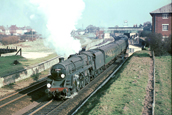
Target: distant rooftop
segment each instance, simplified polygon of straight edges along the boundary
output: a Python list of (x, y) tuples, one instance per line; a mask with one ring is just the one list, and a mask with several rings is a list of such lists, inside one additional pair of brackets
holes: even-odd
[(150, 14), (159, 13), (172, 13), (172, 3), (168, 4), (160, 8), (155, 10), (155, 11), (150, 12)]

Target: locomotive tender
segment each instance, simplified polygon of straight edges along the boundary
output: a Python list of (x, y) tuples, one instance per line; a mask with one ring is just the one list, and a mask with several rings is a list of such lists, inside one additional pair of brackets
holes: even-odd
[(47, 79), (47, 88), (45, 91), (48, 96), (49, 97), (64, 98), (68, 98), (76, 92), (77, 92), (87, 84), (104, 70), (106, 65), (112, 60), (116, 58), (122, 53), (125, 53), (127, 48), (128, 48), (128, 38), (124, 35), (120, 40), (113, 42), (95, 49), (93, 49), (86, 51), (82, 51), (78, 54), (70, 55), (64, 62), (64, 58), (59, 58), (59, 63), (52, 66), (51, 70), (51, 74)]

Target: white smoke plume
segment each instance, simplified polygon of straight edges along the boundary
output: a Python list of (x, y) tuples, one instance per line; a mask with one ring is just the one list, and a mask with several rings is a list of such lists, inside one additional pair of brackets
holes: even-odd
[(73, 29), (75, 29), (75, 26), (82, 15), (82, 11), (83, 11), (85, 7), (85, 3), (81, 0), (1, 0), (0, 9), (1, 13), (1, 17), (5, 18), (0, 20), (0, 24), (12, 25), (23, 26), (30, 26), (45, 37), (46, 38), (45, 45), (52, 48), (56, 50), (57, 54), (61, 56), (67, 56), (71, 54), (76, 53), (81, 49), (81, 45), (79, 40), (74, 40), (76, 39), (72, 38), (70, 34)]
[[(73, 29), (75, 29), (75, 25), (77, 24), (77, 21), (81, 16), (85, 6), (84, 2), (81, 0), (59, 0), (61, 1), (55, 0), (31, 0), (31, 3), (37, 5), (37, 11), (42, 13), (45, 15), (46, 25), (47, 29), (45, 33), (49, 35), (48, 36), (45, 43), (47, 44), (45, 45), (55, 48), (57, 54), (64, 56), (65, 55), (67, 56), (73, 53), (76, 53), (81, 49), (81, 45), (79, 40), (74, 40), (76, 39), (72, 38), (70, 34)], [(32, 14), (30, 18), (33, 20), (34, 20), (36, 14)]]
[[(73, 53), (77, 53), (80, 49), (81, 51), (81, 45), (79, 40), (74, 40), (76, 39), (72, 38), (70, 34), (73, 29), (75, 29), (75, 25), (77, 24), (77, 21), (80, 17), (81, 19), (82, 12), (84, 9), (85, 5), (83, 1), (81, 0), (59, 0), (61, 1), (55, 0), (31, 0), (31, 3), (35, 4), (37, 7), (37, 11), (43, 13), (45, 17), (46, 25), (47, 29), (45, 33), (47, 35), (48, 33), (48, 36), (45, 43), (46, 43), (47, 46), (50, 46), (56, 50), (57, 54), (62, 56), (66, 55), (67, 56)], [(36, 14), (32, 14), (30, 18), (33, 20), (34, 20)]]

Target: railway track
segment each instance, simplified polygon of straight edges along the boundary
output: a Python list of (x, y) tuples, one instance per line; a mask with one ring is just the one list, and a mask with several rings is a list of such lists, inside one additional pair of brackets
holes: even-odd
[[(125, 59), (125, 60), (118, 62), (115, 64), (110, 65), (107, 69), (98, 76), (91, 82), (85, 87), (78, 92), (78, 93), (79, 94), (72, 98), (74, 99), (69, 99), (65, 101), (57, 100), (52, 100), (45, 102), (41, 103), (40, 105), (29, 111), (24, 114), (25, 115), (44, 115), (53, 115), (62, 114), (60, 115), (69, 114), (75, 114), (77, 111), (86, 101), (84, 103), (84, 100), (88, 100), (89, 96), (92, 95), (104, 85), (120, 68), (125, 62), (128, 58)], [(102, 76), (103, 78), (102, 80)], [(77, 99), (77, 103), (76, 101)], [(100, 82), (97, 82), (98, 81)], [(92, 88), (93, 87), (95, 88)], [(86, 97), (83, 97), (84, 96)]]
[[(42, 80), (38, 82), (33, 85), (30, 86), (23, 89), (18, 92), (12, 94), (4, 97), (0, 99), (0, 114), (2, 114), (2, 111), (8, 111), (8, 108), (15, 103), (18, 103), (18, 101), (22, 101), (21, 100), (26, 98), (26, 97), (32, 93), (33, 93), (38, 90), (44, 87), (45, 87), (46, 81), (46, 79), (45, 79), (43, 80)], [(12, 108), (15, 109), (15, 108), (16, 107)]]
[(56, 100), (50, 99), (52, 100), (42, 103), (42, 105), (37, 107), (32, 110), (25, 113), (22, 115), (51, 115), (51, 111), (52, 111), (57, 108), (57, 107), (61, 104), (65, 101), (59, 100), (58, 101)]

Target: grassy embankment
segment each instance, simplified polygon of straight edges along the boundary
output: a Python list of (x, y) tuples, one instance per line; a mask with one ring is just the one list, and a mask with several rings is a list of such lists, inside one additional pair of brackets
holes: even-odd
[[(37, 64), (52, 58), (58, 55), (56, 54), (51, 54), (45, 57), (36, 59), (28, 59), (23, 57), (17, 56), (15, 56), (15, 53), (11, 56), (0, 57), (0, 76), (3, 76), (7, 74), (12, 73), (19, 70), (23, 69), (29, 66)], [(18, 49), (21, 48), (22, 48), (22, 52), (39, 52), (37, 53), (42, 52), (52, 52), (54, 51), (49, 48), (45, 47), (43, 41), (44, 43), (43, 39), (37, 39), (37, 40), (32, 42), (32, 41), (17, 43), (19, 44), (13, 44), (9, 45), (1, 46), (2, 48), (6, 48), (7, 46), (11, 48), (12, 47), (16, 47), (17, 45)], [(14, 60), (20, 61), (19, 62), (20, 64), (15, 65), (13, 64)], [(1, 54), (4, 55), (6, 54)]]
[(171, 115), (171, 75), (172, 77), (171, 70), (171, 56), (164, 56), (160, 57), (156, 57), (155, 60), (155, 76), (156, 80), (155, 85), (156, 88), (155, 89), (156, 94), (154, 95), (156, 95), (155, 100), (155, 115)]
[[(3, 76), (7, 74), (12, 73), (19, 70), (23, 69), (29, 66), (37, 64), (52, 58), (58, 55), (56, 54), (50, 54), (49, 56), (41, 58), (35, 59), (27, 59), (20, 56), (12, 56), (0, 57), (0, 76)], [(15, 65), (13, 64), (14, 60), (20, 61), (19, 62), (20, 64)]]
[[(99, 115), (122, 114), (126, 114), (137, 115), (142, 114), (143, 107), (144, 105), (144, 101), (146, 93), (146, 89), (148, 81), (148, 74), (150, 67), (150, 59), (149, 52), (147, 51), (139, 51), (141, 52), (137, 52), (129, 59), (115, 76), (114, 78), (113, 78), (101, 89), (91, 98), (89, 100), (78, 112), (77, 115), (84, 114), (90, 114), (90, 115), (94, 114)], [(171, 99), (169, 93), (166, 93), (169, 95), (163, 95), (164, 92), (170, 92), (171, 83), (166, 83), (163, 85), (169, 88), (164, 91), (159, 91), (162, 95), (158, 98), (165, 99)], [(166, 63), (160, 63), (165, 66), (168, 64)], [(169, 77), (170, 72), (166, 72), (166, 73)], [(167, 106), (169, 107), (170, 102), (168, 102)], [(156, 105), (157, 108), (160, 105)], [(166, 58), (171, 58), (169, 57), (163, 57)], [(162, 100), (160, 103), (164, 102)], [(167, 110), (169, 112), (165, 112), (167, 113), (171, 112)], [(167, 100), (166, 102), (163, 103), (167, 103)], [(157, 69), (159, 72), (158, 68)]]

